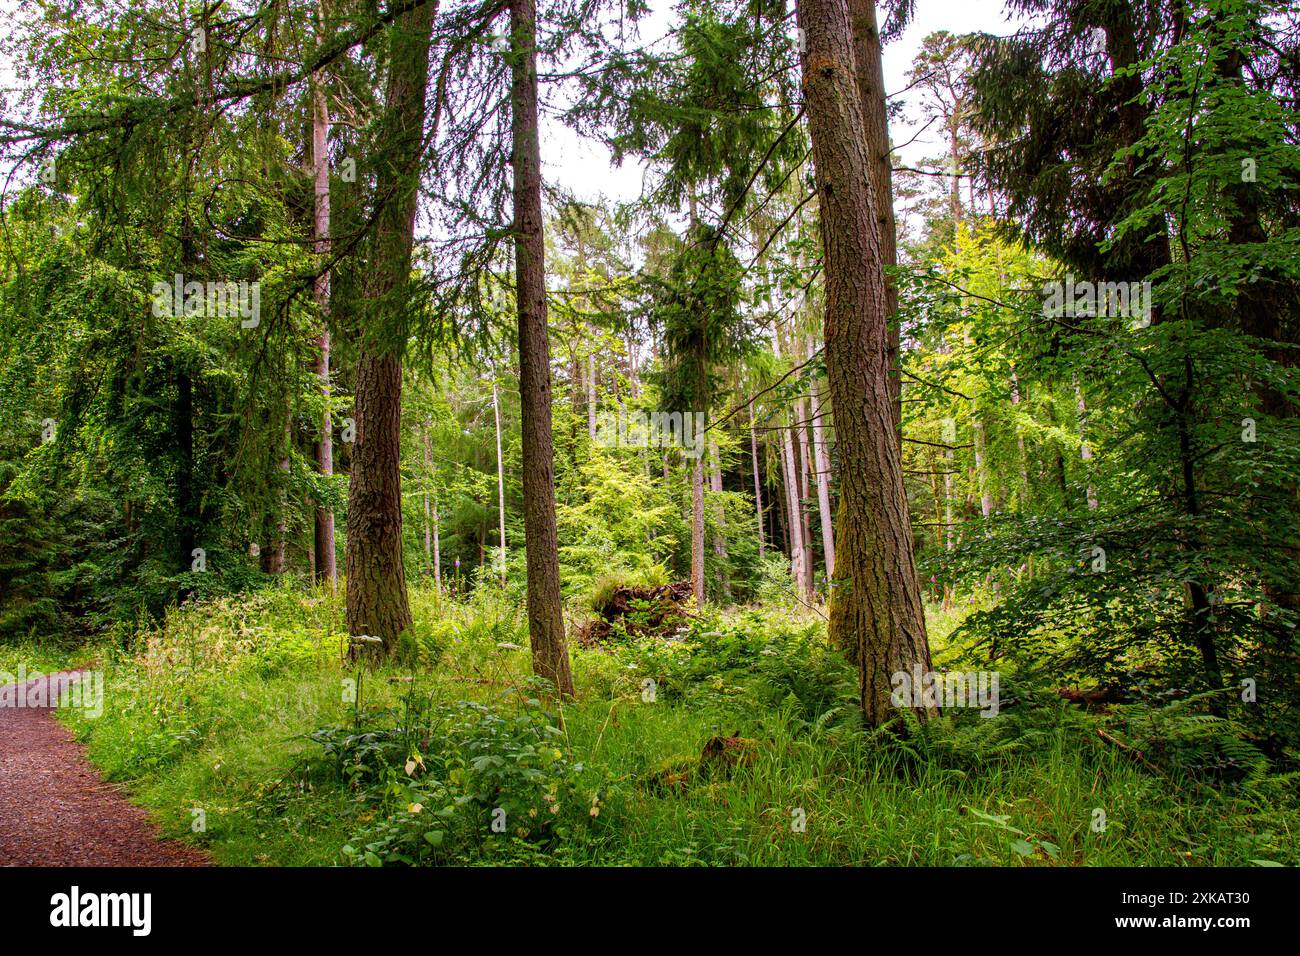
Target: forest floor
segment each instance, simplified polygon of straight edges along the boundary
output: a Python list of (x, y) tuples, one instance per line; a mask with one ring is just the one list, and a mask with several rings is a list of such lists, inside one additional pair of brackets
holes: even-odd
[(80, 678), (81, 672), (65, 671), (0, 688), (0, 866), (202, 866), (210, 863), (206, 853), (178, 842), (163, 840), (143, 809), (131, 803), (93, 767), (70, 731), (53, 719), (51, 703)]
[[(49, 641), (0, 642), (0, 668), (88, 669), (104, 675), (103, 711), (61, 706), (55, 716), (85, 744), (88, 759), (170, 836), (210, 855), (218, 865), (568, 865), (1243, 866), (1300, 864), (1300, 800), (1286, 775), (1263, 773), (1209, 779), (1185, 759), (1140, 763), (1113, 740), (1150, 754), (1197, 755), (1227, 730), (1202, 719), (1191, 721), (1197, 740), (1138, 705), (1094, 715), (1002, 672), (1004, 701), (1018, 701), (992, 720), (973, 710), (946, 713), (902, 741), (864, 728), (858, 716), (856, 674), (828, 645), (820, 616), (779, 604), (705, 611), (672, 640), (613, 634), (605, 644), (571, 648), (577, 697), (557, 711), (531, 677), (520, 597), (505, 593), (462, 602), (412, 588), (414, 622), (395, 658), (372, 671), (344, 661), (343, 595), (284, 586), (172, 608), (161, 623), (119, 628), (54, 660)], [(143, 852), (172, 860), (141, 812), (104, 785), (47, 711), (0, 716), (0, 852), (8, 859), (78, 861), (100, 854)], [(930, 609), (936, 667), (956, 666), (946, 639), (958, 617)], [(571, 624), (578, 627), (585, 612), (574, 602)]]

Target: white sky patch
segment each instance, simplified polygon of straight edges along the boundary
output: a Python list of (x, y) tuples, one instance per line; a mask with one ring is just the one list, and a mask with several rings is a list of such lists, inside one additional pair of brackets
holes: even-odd
[[(542, 156), (544, 177), (582, 200), (595, 201), (602, 197), (619, 202), (634, 201), (641, 193), (647, 165), (628, 158), (620, 169), (612, 165), (609, 152), (602, 144), (584, 139), (567, 127), (553, 110), (558, 106), (552, 94), (551, 110), (542, 117)], [(943, 30), (956, 35), (974, 32), (986, 32), (1009, 36), (1028, 21), (1005, 13), (1002, 0), (917, 0), (915, 16), (902, 35), (885, 46), (883, 58), (886, 90), (892, 95), (908, 87), (907, 75), (926, 35)], [(943, 132), (936, 124), (917, 136), (924, 121), (919, 118), (919, 94), (913, 89), (899, 95), (906, 105), (903, 116), (891, 124), (891, 139), (894, 144), (905, 144), (898, 151), (903, 164), (916, 167), (924, 157), (937, 155), (947, 151)], [(665, 35), (671, 27), (671, 0), (652, 0), (652, 13), (643, 20), (640, 29), (641, 37), (652, 42)], [(794, 17), (787, 22), (787, 33), (793, 35)]]

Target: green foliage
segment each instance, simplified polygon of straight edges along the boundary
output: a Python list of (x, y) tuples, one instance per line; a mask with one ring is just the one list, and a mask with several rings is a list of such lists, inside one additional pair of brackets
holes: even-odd
[(661, 578), (666, 576), (662, 561), (670, 554), (676, 539), (665, 534), (672, 508), (663, 494), (640, 469), (636, 459), (593, 451), (589, 459), (579, 465), (573, 504), (560, 504), (557, 509), (560, 540), (559, 555), (565, 589), (571, 595), (591, 588), (596, 580), (607, 573), (639, 578)]
[(516, 712), (503, 713), (486, 705), (463, 701), (436, 709), (421, 717), (418, 729), (408, 723), (387, 732), (387, 740), (410, 742), (409, 749), (380, 751), (374, 744), (386, 734), (353, 734), (338, 741), (335, 731), (321, 731), (311, 735), (350, 768), (379, 757), (396, 759), (382, 766), (379, 791), (380, 816), (341, 849), (346, 859), (365, 865), (463, 863), (483, 858), (506, 862), (524, 846), (534, 853), (551, 852), (560, 841), (573, 841), (591, 818), (577, 786), (582, 767), (565, 755), (563, 736), (535, 699)]
[[(499, 645), (519, 624), (416, 590), (417, 607), (439, 606), (456, 625), (436, 666), (355, 672), (343, 669), (336, 654), (296, 659), (267, 676), (258, 661), (303, 625), (322, 647), (333, 645), (338, 607), (271, 592), (245, 611), (220, 600), (184, 611), (126, 655), (105, 652), (110, 705), (98, 720), (66, 712), (96, 762), (159, 815), (167, 834), (202, 840), (223, 863), (634, 865), (840, 865), (874, 863), (925, 865), (1248, 865), (1255, 859), (1294, 865), (1299, 807), (1285, 775), (1263, 771), (1227, 724), (1139, 703), (1094, 716), (1059, 700), (1047, 689), (1004, 674), (1004, 710), (995, 720), (958, 710), (897, 737), (861, 728), (853, 669), (825, 645), (821, 623), (775, 611), (708, 615), (680, 641), (650, 641), (574, 653), (579, 699), (564, 703), (564, 723), (536, 702), (524, 652)], [(701, 758), (705, 743), (718, 736), (746, 739), (753, 758), (715, 773)], [(207, 808), (207, 833), (191, 833), (191, 807)], [(339, 691), (344, 677), (359, 680), (355, 701)], [(1145, 754), (1144, 761), (1097, 735), (1098, 731)], [(792, 830), (793, 809), (805, 811), (807, 831)], [(505, 810), (505, 833), (491, 829), (496, 808)], [(1099, 807), (1109, 823), (1103, 833), (1090, 828)], [(645, 679), (655, 679), (658, 693), (646, 700)], [(1209, 759), (1221, 767), (1201, 780)]]

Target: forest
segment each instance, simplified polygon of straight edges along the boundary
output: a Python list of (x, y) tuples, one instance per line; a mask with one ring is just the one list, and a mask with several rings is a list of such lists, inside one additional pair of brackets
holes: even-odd
[(148, 0), (0, 0), (0, 865), (150, 867), (1296, 867), (1300, 857), (1300, 7), (1283, 0)]

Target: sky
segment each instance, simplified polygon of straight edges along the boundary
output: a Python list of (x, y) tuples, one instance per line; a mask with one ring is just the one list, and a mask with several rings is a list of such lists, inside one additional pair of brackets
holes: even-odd
[[(559, 185), (580, 199), (594, 201), (602, 197), (616, 201), (629, 202), (641, 194), (644, 166), (627, 161), (622, 168), (613, 168), (607, 151), (600, 145), (583, 139), (563, 125), (559, 116), (544, 117), (542, 135), (543, 172), (545, 180)], [(1025, 21), (1006, 17), (1002, 0), (917, 0), (915, 17), (901, 36), (885, 46), (883, 57), (886, 90), (892, 94), (908, 87), (906, 76), (925, 36), (943, 29), (955, 35), (977, 31), (1009, 36)], [(915, 92), (901, 95), (906, 105), (903, 116), (891, 124), (891, 139), (894, 144), (906, 144), (897, 149), (904, 165), (915, 166), (923, 158), (947, 152), (937, 127), (916, 135), (923, 122), (915, 119), (918, 114)], [(658, 39), (667, 31), (672, 0), (651, 0), (652, 13), (641, 33), (648, 40)], [(789, 31), (793, 35), (793, 19)]]
[[(594, 202), (602, 197), (623, 203), (636, 199), (643, 189), (644, 165), (630, 161), (615, 169), (604, 146), (583, 139), (565, 126), (557, 115), (544, 115), (542, 123), (543, 178), (581, 199)], [(906, 74), (926, 35), (943, 29), (954, 34), (982, 31), (1005, 35), (1012, 33), (1021, 21), (1009, 21), (1003, 9), (1003, 0), (917, 0), (914, 17), (902, 36), (887, 44), (884, 50), (885, 88), (891, 93), (907, 88)], [(916, 166), (922, 158), (944, 152), (937, 128), (915, 135), (922, 122), (913, 119), (918, 114), (915, 91), (902, 94), (906, 106), (903, 117), (892, 122), (891, 139), (897, 145), (904, 165)], [(668, 33), (674, 0), (650, 0), (651, 14), (642, 22), (641, 35), (647, 43), (659, 42)], [(0, 56), (0, 90), (14, 87), (12, 66)], [(0, 0), (0, 25), (23, 4), (23, 0)], [(113, 0), (83, 0), (88, 3), (109, 3)], [(793, 17), (788, 32), (793, 35)]]

